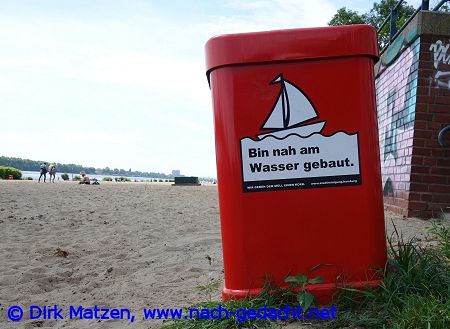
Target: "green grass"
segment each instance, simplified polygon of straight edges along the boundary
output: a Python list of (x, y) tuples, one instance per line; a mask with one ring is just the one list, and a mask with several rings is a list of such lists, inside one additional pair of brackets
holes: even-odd
[[(406, 241), (397, 233), (396, 243), (392, 238), (388, 241), (389, 259), (383, 274), (384, 278), (383, 283), (377, 288), (372, 290), (360, 291), (347, 288), (343, 288), (333, 304), (338, 309), (337, 320), (313, 324), (312, 328), (341, 328), (345, 327), (372, 328), (401, 329), (450, 329), (450, 226), (433, 221), (429, 232), (436, 237), (437, 244), (433, 247), (423, 248), (416, 239)], [(306, 277), (300, 276), (287, 278), (287, 282), (295, 281), (296, 286), (302, 288), (293, 294), (292, 286), (287, 290), (275, 288), (268, 283), (260, 296), (250, 299), (234, 300), (225, 302), (217, 301), (211, 301), (211, 293), (218, 288), (216, 283), (198, 287), (209, 297), (207, 301), (194, 306), (198, 308), (214, 308), (220, 304), (228, 310), (235, 311), (242, 308), (247, 309), (258, 309), (264, 306), (278, 308), (283, 308), (286, 304), (294, 306), (304, 300), (299, 297), (302, 291)], [(279, 327), (283, 322), (273, 322), (265, 320), (251, 320), (239, 322), (237, 318), (232, 317), (228, 319), (216, 320), (206, 320), (200, 319), (169, 321), (162, 326), (166, 329), (247, 328), (268, 328)], [(310, 279), (314, 282), (316, 278)]]
[[(200, 303), (192, 306), (199, 309), (204, 308), (212, 309), (216, 308), (220, 305), (229, 311), (236, 312), (241, 309), (258, 309), (265, 306), (270, 307), (277, 307), (285, 303), (283, 295), (279, 290), (275, 291), (270, 285), (267, 285), (263, 292), (258, 296), (254, 298), (250, 298), (235, 300), (230, 300), (225, 302), (219, 301), (209, 301)], [(238, 328), (271, 328), (273, 323), (263, 320), (256, 320), (240, 321), (235, 317), (230, 316), (228, 319), (223, 318), (222, 320), (205, 319), (179, 320), (171, 321), (162, 326), (166, 329), (195, 329), (199, 328), (204, 329), (215, 328), (219, 329)], [(212, 287), (217, 286), (217, 282), (212, 284), (198, 287), (200, 291), (204, 291), (210, 297)]]
[(450, 260), (450, 226), (443, 225), (438, 223), (439, 222), (434, 221), (429, 231), (438, 238), (437, 240), (439, 249), (442, 254), (442, 256), (447, 258), (447, 260)]
[(273, 308), (278, 310), (288, 305), (294, 308), (302, 304), (302, 309), (307, 309), (313, 305), (314, 297), (304, 290), (306, 283), (313, 284), (322, 282), (321, 277), (310, 278), (304, 275), (286, 277), (286, 283), (290, 284), (287, 288), (278, 288), (273, 286), (270, 282), (270, 278), (266, 279), (266, 283), (261, 293), (257, 297), (225, 301), (212, 301), (211, 296), (212, 290), (218, 288), (218, 282), (212, 282), (206, 285), (197, 286), (197, 289), (204, 293), (210, 301), (199, 303), (190, 308), (205, 309), (214, 309), (220, 306), (229, 311), (236, 313), (236, 316), (223, 317), (219, 320), (201, 318), (197, 318), (190, 320), (176, 320), (165, 323), (162, 328), (169, 329), (202, 329), (217, 328), (221, 329), (254, 328), (270, 328), (279, 327), (283, 321), (276, 322), (262, 319), (248, 319), (246, 314), (242, 310), (259, 310), (265, 307), (268, 309)]
[(338, 328), (344, 326), (356, 326), (368, 328), (409, 329), (429, 328), (438, 329), (450, 329), (450, 265), (448, 254), (450, 243), (450, 230), (447, 226), (434, 222), (430, 231), (437, 239), (437, 247), (423, 248), (416, 240), (404, 241), (401, 236), (397, 236), (398, 242), (389, 241), (389, 261), (387, 265), (383, 282), (378, 289), (362, 292), (358, 292), (351, 289), (343, 289), (337, 303), (339, 314), (338, 320), (330, 323), (329, 327)]

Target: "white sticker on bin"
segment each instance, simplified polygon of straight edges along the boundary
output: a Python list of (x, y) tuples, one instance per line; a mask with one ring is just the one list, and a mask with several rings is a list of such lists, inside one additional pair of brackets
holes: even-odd
[(300, 125), (304, 122), (319, 117), (312, 103), (304, 93), (295, 85), (280, 74), (269, 84), (281, 84), (280, 92), (270, 114), (264, 123), (262, 129), (271, 131), (257, 136), (256, 140), (249, 137), (242, 138), (240, 142), (243, 180), (243, 188), (244, 192), (342, 186), (361, 185), (358, 133), (349, 134), (342, 131), (337, 132), (330, 136), (320, 134), (326, 122), (322, 121), (306, 125)]

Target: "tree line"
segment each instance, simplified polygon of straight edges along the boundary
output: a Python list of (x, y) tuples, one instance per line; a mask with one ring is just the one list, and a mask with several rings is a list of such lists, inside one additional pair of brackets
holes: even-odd
[[(365, 13), (361, 13), (344, 7), (340, 8), (328, 24), (333, 26), (342, 25), (363, 24), (367, 24), (371, 25), (377, 29), (379, 29), (391, 12), (391, 9), (395, 7), (399, 0), (381, 0), (379, 3), (375, 2), (371, 10)], [(415, 8), (403, 2), (398, 8), (396, 24), (397, 29), (401, 28), (408, 18), (415, 12)], [(389, 23), (378, 34), (380, 48), (382, 48), (389, 43)]]
[[(116, 168), (112, 169), (108, 167), (102, 168), (86, 167), (76, 164), (66, 164), (56, 163), (57, 171), (60, 173), (78, 173), (83, 170), (87, 174), (111, 175), (120, 176), (137, 177), (160, 178), (172, 178), (172, 176), (163, 173), (147, 172), (136, 171), (120, 169)], [(48, 164), (52, 162), (41, 160), (34, 160), (0, 156), (0, 165), (9, 166), (25, 171), (39, 171), (40, 165), (45, 162)]]
[[(372, 8), (368, 12), (362, 13), (344, 7), (340, 8), (327, 25), (335, 26), (342, 25), (363, 24), (367, 24), (371, 25), (377, 29), (380, 29), (382, 25), (389, 15), (391, 11), (397, 4), (400, 0), (382, 0), (378, 2), (374, 2)], [(415, 8), (403, 1), (397, 8), (397, 18), (395, 23), (397, 30), (401, 28), (408, 19), (414, 12)], [(382, 48), (389, 44), (389, 37), (390, 31), (388, 22), (378, 34), (379, 44), (380, 48)], [(450, 6), (448, 2), (447, 4), (442, 5), (439, 11), (450, 12)], [(431, 0), (429, 3), (430, 10), (434, 8), (441, 0)]]

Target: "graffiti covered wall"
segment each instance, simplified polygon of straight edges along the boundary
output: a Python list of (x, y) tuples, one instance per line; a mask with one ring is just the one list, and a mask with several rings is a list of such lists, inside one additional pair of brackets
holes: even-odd
[(420, 38), (417, 38), (414, 42), (402, 51), (398, 56), (376, 79), (376, 93), (378, 117), (381, 167), (382, 171), (382, 184), (386, 207), (407, 216), (407, 212), (410, 184), (411, 165), (414, 129), (415, 111), (418, 77)]
[[(375, 67), (378, 122), (384, 203), (386, 208), (409, 217), (418, 217), (425, 218), (450, 216), (450, 147), (441, 146), (438, 141), (441, 132), (450, 127), (450, 13), (426, 11), (420, 11), (382, 53), (380, 60)], [(450, 137), (448, 132), (446, 139), (450, 145)]]

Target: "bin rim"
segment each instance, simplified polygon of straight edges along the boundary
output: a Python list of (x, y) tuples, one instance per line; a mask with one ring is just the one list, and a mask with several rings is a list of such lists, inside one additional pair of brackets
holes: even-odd
[(366, 24), (353, 25), (290, 29), (218, 35), (209, 39), (205, 45), (206, 61), (206, 72), (209, 82), (209, 74), (215, 69), (223, 66), (299, 60), (321, 59), (337, 57), (364, 56), (372, 57), (375, 63), (379, 57), (377, 38), (377, 33), (374, 27)]

